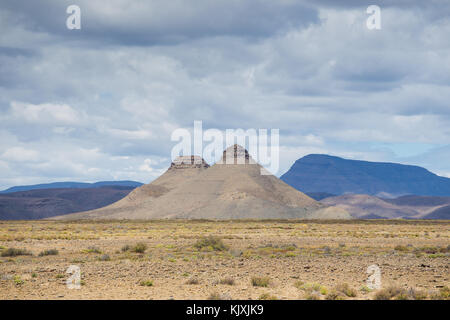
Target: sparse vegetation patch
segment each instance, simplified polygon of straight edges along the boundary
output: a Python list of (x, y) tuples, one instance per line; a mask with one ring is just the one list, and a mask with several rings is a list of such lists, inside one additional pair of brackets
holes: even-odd
[(199, 284), (199, 280), (197, 278), (193, 277), (194, 278), (191, 278), (185, 283), (191, 285), (195, 285)]
[(259, 296), (259, 300), (277, 300), (279, 299), (275, 296), (268, 293), (264, 293)]
[(57, 255), (59, 254), (58, 250), (54, 249), (48, 249), (50, 250), (45, 250), (39, 253), (39, 256), (43, 257), (41, 256)]
[(94, 246), (89, 246), (88, 248), (83, 250), (83, 253), (95, 253), (99, 254), (103, 252), (98, 248)]
[(153, 281), (151, 280), (143, 280), (140, 282), (140, 286), (145, 286), (149, 287), (153, 286)]
[(1, 256), (4, 257), (11, 257), (20, 256), (31, 255), (33, 254), (29, 251), (25, 249), (12, 248), (8, 248), (8, 249), (2, 251)]
[(137, 243), (135, 246), (130, 249), (130, 251), (137, 253), (144, 253), (146, 251), (147, 247), (147, 245), (143, 243)]
[(256, 287), (268, 287), (270, 283), (270, 278), (266, 277), (252, 277), (251, 280), (251, 284)]
[(235, 284), (235, 282), (233, 278), (227, 277), (229, 278), (224, 278), (220, 280), (219, 279), (219, 284), (227, 285), (231, 285), (231, 286)]
[(346, 283), (341, 283), (336, 286), (326, 295), (326, 299), (329, 300), (343, 300), (349, 297), (353, 298), (357, 296), (357, 291)]
[(211, 251), (224, 251), (229, 249), (225, 246), (225, 245), (221, 239), (215, 236), (207, 236), (209, 237), (204, 237), (198, 240), (194, 245), (195, 248), (199, 250), (205, 249), (209, 249)]

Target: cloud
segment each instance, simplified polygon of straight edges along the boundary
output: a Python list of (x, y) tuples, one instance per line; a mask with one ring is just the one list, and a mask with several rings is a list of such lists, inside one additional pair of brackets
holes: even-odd
[(64, 104), (60, 105), (47, 103), (38, 105), (13, 101), (11, 104), (11, 113), (12, 117), (27, 123), (36, 124), (66, 125), (77, 125), (81, 122), (81, 117), (79, 113), (68, 105)]
[[(82, 28), (80, 33), (73, 35), (78, 40), (86, 40), (94, 42), (100, 40), (109, 44), (138, 45), (174, 44), (200, 38), (226, 36), (236, 36), (250, 38), (256, 38), (267, 37), (293, 27), (303, 26), (317, 21), (317, 10), (299, 1), (281, 1), (277, 3), (260, 0), (239, 1), (235, 0), (219, 0), (215, 1), (201, 0), (191, 1), (175, 0), (168, 2), (163, 0), (145, 1), (115, 0), (110, 2), (106, 5), (100, 2), (81, 0), (76, 3), (81, 8)], [(48, 33), (61, 38), (70, 34), (65, 27), (66, 9), (73, 2), (65, 0), (56, 2), (48, 0), (33, 4), (23, 0), (19, 0), (14, 3), (2, 3), (2, 8), (22, 22), (22, 27), (28, 31)]]
[(32, 162), (36, 161), (39, 157), (39, 153), (37, 151), (23, 148), (24, 147), (13, 147), (6, 150), (1, 154), (0, 158), (1, 158), (8, 161), (23, 162)]
[(152, 162), (151, 159), (145, 159), (143, 164), (140, 167), (139, 165), (139, 170), (141, 171), (148, 172), (152, 172), (153, 170), (153, 168), (151, 166)]
[[(194, 120), (202, 120), (204, 128), (233, 129), (280, 129), (280, 175), (297, 159), (307, 153), (326, 153), (367, 160), (414, 162), (437, 172), (450, 172), (449, 155), (438, 149), (450, 142), (450, 90), (450, 37), (449, 5), (438, 1), (379, 1), (382, 11), (382, 30), (369, 31), (364, 25), (368, 15), (360, 1), (214, 1), (110, 1), (107, 6), (97, 1), (78, 1), (82, 11), (82, 30), (69, 30), (65, 27), (66, 9), (71, 1), (1, 1), (0, 8), (0, 121), (0, 188), (20, 183), (52, 181), (63, 179), (80, 180), (134, 179), (145, 182), (154, 178), (170, 164), (171, 132), (180, 127), (192, 128)], [(400, 157), (401, 144), (408, 144), (413, 157)], [(26, 158), (26, 152), (35, 162), (17, 161)], [(423, 150), (424, 143), (433, 147)]]

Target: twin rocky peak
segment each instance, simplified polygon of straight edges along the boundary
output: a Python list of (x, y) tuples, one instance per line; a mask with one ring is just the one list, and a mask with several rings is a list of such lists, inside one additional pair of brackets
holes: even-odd
[[(227, 148), (223, 153), (221, 160), (216, 163), (218, 164), (257, 164), (251, 157), (246, 149), (238, 144), (234, 144), (234, 145)], [(201, 168), (208, 168), (209, 165), (202, 157), (194, 155), (190, 155), (188, 156), (178, 156), (171, 164), (169, 169)]]

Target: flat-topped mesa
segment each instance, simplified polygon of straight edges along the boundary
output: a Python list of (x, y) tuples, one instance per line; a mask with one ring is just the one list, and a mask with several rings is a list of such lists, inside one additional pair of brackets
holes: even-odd
[(170, 167), (169, 170), (174, 169), (198, 168), (208, 168), (209, 166), (202, 157), (198, 156), (190, 155), (192, 156), (179, 156), (172, 162)]
[(254, 164), (256, 163), (249, 154), (247, 150), (243, 147), (237, 144), (234, 144), (234, 145), (227, 148), (223, 153), (222, 159), (217, 163), (222, 164)]

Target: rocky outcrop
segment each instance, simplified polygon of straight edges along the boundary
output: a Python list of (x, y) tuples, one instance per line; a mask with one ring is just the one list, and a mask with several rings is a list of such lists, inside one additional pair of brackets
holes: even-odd
[(209, 166), (202, 157), (198, 156), (178, 156), (171, 164), (169, 170), (179, 169), (196, 168), (208, 168)]

